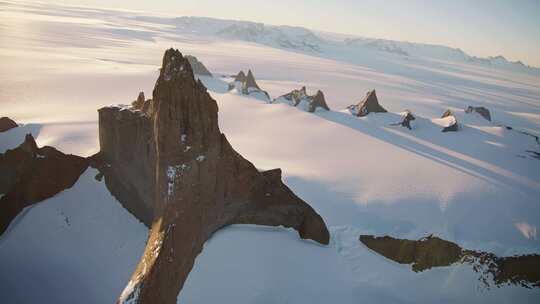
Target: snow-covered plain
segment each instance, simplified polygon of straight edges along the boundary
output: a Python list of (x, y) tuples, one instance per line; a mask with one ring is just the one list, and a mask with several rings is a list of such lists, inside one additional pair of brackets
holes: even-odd
[[(0, 153), (19, 144), (27, 131), (33, 133), (39, 145), (52, 145), (65, 152), (89, 156), (99, 150), (96, 108), (109, 104), (130, 103), (142, 89), (149, 97), (165, 48), (174, 47), (198, 57), (216, 77), (202, 79), (220, 106), (220, 127), (237, 151), (261, 169), (282, 167), (286, 184), (321, 214), (331, 230), (331, 244), (327, 248), (299, 239), (292, 230), (237, 225), (220, 231), (208, 241), (178, 298), (181, 303), (354, 303), (363, 302), (392, 303), (539, 302), (540, 291), (512, 286), (487, 290), (477, 280), (478, 276), (467, 266), (444, 267), (417, 274), (370, 251), (358, 241), (359, 234), (390, 234), (395, 237), (415, 239), (432, 233), (470, 249), (483, 250), (505, 255), (540, 252), (537, 230), (540, 225), (540, 162), (526, 150), (540, 151), (535, 139), (514, 130), (540, 135), (540, 78), (535, 69), (512, 69), (486, 66), (444, 57), (437, 47), (437, 56), (411, 56), (314, 37), (295, 27), (256, 31), (245, 38), (245, 24), (223, 32), (222, 23), (211, 19), (178, 18), (123, 11), (48, 5), (22, 1), (0, 1), (0, 116), (8, 116), (25, 126), (0, 134)], [(31, 303), (44, 298), (56, 303), (112, 303), (124, 287), (144, 247), (147, 231), (109, 195), (103, 183), (92, 179), (96, 171), (88, 170), (74, 187), (24, 212), (0, 239), (0, 291), (3, 303)], [(227, 76), (251, 68), (262, 88), (274, 98), (306, 84), (309, 95), (321, 88), (332, 111), (311, 114), (283, 104), (271, 104), (227, 90)], [(369, 89), (376, 89), (380, 103), (391, 112), (355, 118), (344, 109), (362, 98)], [(454, 111), (462, 129), (456, 133), (441, 133), (440, 116), (448, 107)], [(412, 131), (392, 125), (406, 108), (418, 116)], [(470, 105), (490, 108), (493, 122), (462, 111)], [(510, 131), (500, 125), (513, 126)]]

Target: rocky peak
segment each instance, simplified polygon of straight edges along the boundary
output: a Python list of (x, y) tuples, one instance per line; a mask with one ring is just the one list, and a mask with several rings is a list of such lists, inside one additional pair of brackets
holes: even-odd
[(244, 72), (242, 71), (240, 71), (235, 77), (234, 81), (243, 82), (245, 82), (246, 78), (246, 76)]
[(4, 132), (9, 130), (18, 126), (16, 122), (11, 119), (7, 117), (1, 117), (0, 120), (0, 132)]
[(244, 84), (244, 88), (245, 90), (249, 90), (250, 88), (254, 88), (260, 90), (260, 88), (256, 82), (255, 78), (251, 70), (248, 70), (248, 73), (245, 80)]
[(388, 111), (379, 104), (375, 89), (367, 92), (366, 97), (361, 101), (358, 104), (349, 106), (348, 108), (351, 113), (352, 114), (359, 117), (365, 116), (373, 112), (380, 112), (384, 113)]
[(212, 75), (205, 65), (201, 62), (194, 56), (189, 55), (185, 55), (186, 60), (187, 59), (191, 66), (194, 73), (194, 74), (202, 76), (209, 76), (211, 77)]
[[(161, 72), (153, 92), (153, 123), (158, 157), (163, 159), (173, 155), (189, 155), (207, 149), (211, 144), (219, 139), (220, 135), (217, 123), (217, 116), (218, 108), (216, 102), (212, 99), (204, 86), (200, 81), (196, 81), (190, 66), (187, 61), (178, 50), (169, 49), (165, 54)], [(173, 71), (171, 78), (169, 71)]]
[(33, 156), (37, 153), (38, 149), (38, 147), (32, 134), (29, 133), (25, 135), (25, 139), (23, 143), (19, 146), (21, 150)]
[(132, 101), (132, 105), (135, 109), (142, 110), (146, 101), (145, 97), (144, 92), (141, 91), (138, 96), (136, 100), (133, 103)]
[(296, 89), (288, 93), (277, 98), (272, 102), (276, 103), (279, 102), (286, 103), (292, 106), (299, 107), (304, 110), (313, 113), (319, 108), (329, 111), (330, 109), (326, 103), (324, 95), (322, 91), (318, 90), (316, 94), (312, 96), (308, 96), (305, 85), (299, 90)]
[(324, 221), (311, 207), (295, 195), (281, 180), (280, 170), (261, 172), (233, 149), (218, 127), (218, 107), (201, 82), (195, 80), (192, 70), (187, 61), (178, 50), (169, 49), (164, 55), (162, 68), (154, 89), (148, 116), (132, 108), (108, 107), (99, 110), (101, 156), (106, 165), (101, 166), (108, 187), (124, 206), (139, 218), (148, 218), (148, 213), (140, 215), (139, 212), (151, 212), (150, 236), (143, 256), (129, 283), (119, 299), (119, 304), (132, 300), (138, 303), (176, 303), (176, 298), (206, 240), (216, 231), (229, 224), (253, 224), (291, 227), (297, 230), (302, 238), (312, 239), (323, 244), (329, 244), (329, 234)]
[(270, 101), (270, 97), (268, 93), (260, 88), (256, 81), (254, 76), (251, 70), (248, 70), (247, 77), (242, 70), (237, 74), (232, 82), (228, 86), (229, 90), (235, 89), (245, 95), (248, 95), (261, 93), (262, 95), (261, 97), (266, 101)]
[[(319, 107), (322, 108), (328, 111), (330, 110), (326, 102), (324, 94), (322, 91), (318, 90), (314, 97), (313, 97), (310, 109), (309, 113), (310, 112), (314, 112), (318, 106)], [(304, 89), (305, 91), (305, 86)]]

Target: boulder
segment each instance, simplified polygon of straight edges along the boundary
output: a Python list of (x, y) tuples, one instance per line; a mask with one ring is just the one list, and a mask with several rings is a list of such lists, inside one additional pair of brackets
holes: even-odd
[(31, 134), (27, 134), (23, 143), (16, 148), (0, 155), (0, 193), (4, 194), (0, 199), (0, 235), (6, 230), (10, 223), (24, 208), (49, 198), (66, 189), (72, 187), (88, 166), (87, 158), (65, 154), (52, 147), (45, 146), (39, 149)]
[(1, 117), (0, 120), (0, 132), (4, 132), (9, 130), (18, 126), (16, 122), (11, 119), (7, 117)]
[(415, 116), (408, 110), (406, 110), (402, 116), (402, 121), (398, 124), (409, 129), (410, 130), (412, 130), (411, 124), (411, 120), (412, 121), (416, 120)]
[(208, 76), (212, 77), (212, 75), (202, 62), (199, 61), (195, 56), (187, 55), (184, 57), (187, 59), (191, 66), (194, 74), (202, 76)]
[(111, 190), (121, 201), (133, 196), (152, 212), (151, 230), (145, 251), (130, 281), (119, 298), (118, 303), (176, 303), (177, 296), (206, 240), (216, 231), (230, 224), (252, 224), (290, 227), (297, 230), (301, 238), (311, 239), (322, 244), (329, 244), (329, 233), (323, 220), (308, 204), (294, 194), (282, 181), (280, 169), (261, 172), (251, 163), (234, 150), (218, 127), (218, 107), (202, 83), (194, 78), (191, 66), (178, 50), (170, 49), (165, 52), (160, 74), (154, 89), (151, 104), (147, 112), (118, 107), (107, 107), (99, 110), (100, 153), (101, 167), (110, 168), (103, 172), (105, 178), (112, 178), (118, 187)]
[(384, 113), (388, 111), (382, 107), (379, 103), (376, 94), (376, 90), (372, 90), (367, 93), (365, 98), (358, 103), (359, 104), (349, 106), (348, 108), (351, 113), (352, 114), (359, 117), (365, 116), (373, 112)]
[(464, 111), (467, 113), (471, 113), (475, 112), (479, 114), (485, 119), (489, 121), (491, 121), (491, 115), (489, 109), (488, 109), (484, 107), (476, 107), (470, 106)]
[(292, 106), (298, 106), (304, 110), (312, 113), (319, 109), (323, 109), (329, 111), (330, 109), (326, 103), (324, 95), (322, 91), (318, 90), (316, 94), (312, 96), (309, 96), (306, 91), (306, 87), (305, 86), (298, 90), (294, 90), (288, 93), (277, 98), (272, 102), (276, 103), (279, 102), (288, 104)]

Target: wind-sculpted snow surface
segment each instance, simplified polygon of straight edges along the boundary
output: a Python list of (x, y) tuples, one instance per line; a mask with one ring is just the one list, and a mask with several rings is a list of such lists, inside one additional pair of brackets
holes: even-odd
[[(203, 84), (195, 79), (189, 61), (177, 50), (169, 49), (164, 56), (161, 70), (147, 112), (139, 108), (107, 107), (99, 109), (101, 153), (104, 165), (114, 169), (103, 171), (105, 175), (122, 182), (123, 186), (114, 188), (112, 193), (121, 200), (130, 192), (154, 212), (147, 246), (139, 264), (129, 283), (119, 299), (119, 303), (174, 303), (205, 241), (216, 231), (229, 224), (253, 224), (290, 227), (296, 229), (302, 238), (314, 240), (322, 244), (329, 244), (329, 233), (321, 217), (282, 183), (280, 169), (260, 172), (248, 161), (235, 152), (218, 128), (217, 105)], [(137, 217), (147, 218), (146, 213)], [(138, 207), (131, 212), (137, 213)]]

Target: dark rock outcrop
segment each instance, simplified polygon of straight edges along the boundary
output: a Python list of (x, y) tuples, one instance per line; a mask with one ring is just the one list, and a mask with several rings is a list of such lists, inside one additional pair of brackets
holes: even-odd
[(435, 267), (448, 266), (457, 262), (461, 258), (462, 252), (461, 248), (455, 244), (441, 239), (437, 237), (429, 237), (421, 239), (417, 241), (392, 238), (388, 236), (380, 237), (375, 237), (367, 235), (361, 235), (360, 240), (364, 245), (387, 258), (402, 264), (412, 264), (412, 271), (419, 272)]
[(64, 190), (73, 186), (80, 176), (86, 169), (88, 165), (87, 159), (77, 156), (65, 154), (49, 146), (39, 148), (31, 134), (27, 134), (24, 142), (16, 148), (8, 151), (4, 154), (0, 154), (0, 193), (4, 194), (0, 199), (0, 235), (6, 230), (12, 220), (26, 207), (51, 197)]
[(242, 83), (246, 81), (246, 76), (244, 72), (242, 71), (241, 71), (234, 77), (234, 81), (237, 82), (242, 82)]
[(488, 109), (484, 107), (476, 107), (470, 106), (464, 111), (467, 113), (471, 113), (475, 112), (479, 114), (485, 119), (489, 121), (491, 121), (491, 115), (489, 109)]
[(136, 100), (132, 102), (132, 106), (137, 109), (142, 109), (144, 105), (146, 100), (145, 97), (144, 92), (141, 91), (138, 96)]
[(454, 115), (452, 111), (449, 109), (442, 114), (441, 118), (447, 119), (446, 120), (447, 125), (443, 127), (442, 132), (457, 132), (459, 129), (459, 125), (457, 119)]
[(406, 110), (402, 115), (402, 121), (391, 125), (400, 125), (409, 129), (410, 130), (412, 130), (411, 121), (412, 121), (416, 120), (415, 116), (408, 110)]
[(381, 237), (376, 237), (368, 235), (361, 235), (359, 239), (366, 246), (379, 254), (400, 264), (412, 264), (412, 271), (421, 272), (436, 267), (443, 267), (458, 263), (471, 265), (472, 269), (480, 274), (479, 281), (488, 287), (492, 284), (499, 286), (511, 284), (529, 288), (535, 287), (540, 288), (540, 255), (535, 254), (509, 257), (498, 257), (491, 253), (474, 251), (463, 249), (456, 244), (433, 236), (429, 236), (418, 240), (399, 239), (387, 236)]
[(204, 76), (208, 76), (212, 77), (212, 76), (211, 72), (207, 69), (203, 63), (199, 61), (196, 57), (189, 55), (185, 55), (185, 57), (191, 65), (193, 73), (197, 75)]
[(365, 98), (357, 104), (349, 106), (348, 108), (351, 113), (352, 114), (359, 117), (365, 116), (373, 112), (384, 113), (388, 111), (382, 107), (379, 103), (376, 94), (376, 90), (372, 90), (367, 93)]
[[(190, 65), (178, 50), (170, 49), (164, 55), (162, 68), (153, 93), (153, 98), (147, 111), (116, 107), (103, 108), (99, 110), (101, 158), (105, 169), (104, 176), (111, 175), (118, 185), (117, 191), (130, 191), (154, 213), (146, 249), (129, 283), (120, 297), (119, 302), (124, 303), (130, 300), (136, 303), (174, 303), (205, 241), (217, 230), (231, 224), (253, 224), (290, 227), (297, 230), (301, 238), (311, 239), (323, 244), (329, 244), (329, 233), (323, 220), (311, 207), (293, 193), (282, 181), (280, 169), (261, 172), (251, 163), (236, 152), (218, 128), (218, 107), (201, 82), (195, 80)], [(126, 197), (117, 193), (118, 198)]]
[(313, 113), (319, 108), (329, 111), (330, 109), (326, 103), (324, 95), (322, 91), (318, 90), (316, 94), (312, 96), (309, 96), (306, 91), (306, 87), (305, 86), (298, 90), (294, 90), (288, 93), (277, 98), (273, 101), (274, 103), (279, 102), (283, 102), (296, 107), (299, 106), (304, 110)]
[(248, 70), (247, 76), (242, 70), (234, 78), (233, 82), (229, 83), (228, 88), (230, 90), (236, 89), (240, 92), (245, 95), (249, 95), (255, 93), (262, 93), (269, 101), (270, 97), (269, 94), (265, 91), (261, 89), (257, 83), (253, 74), (251, 70)]
[(10, 129), (18, 127), (17, 123), (11, 119), (7, 117), (1, 117), (0, 120), (0, 132), (4, 132), (10, 130)]

